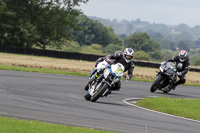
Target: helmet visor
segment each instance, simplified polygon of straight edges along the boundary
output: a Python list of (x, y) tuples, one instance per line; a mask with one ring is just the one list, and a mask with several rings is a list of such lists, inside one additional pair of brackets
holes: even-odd
[(181, 55), (179, 56), (181, 60), (184, 60), (185, 58), (185, 56), (183, 55)]
[(126, 57), (125, 55), (126, 59), (132, 59), (134, 57), (132, 56), (126, 55)]

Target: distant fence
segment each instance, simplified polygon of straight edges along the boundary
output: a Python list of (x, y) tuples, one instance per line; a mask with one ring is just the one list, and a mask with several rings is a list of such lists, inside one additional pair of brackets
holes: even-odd
[[(56, 51), (50, 50), (32, 49), (19, 48), (13, 47), (1, 46), (0, 48), (0, 52), (8, 53), (19, 54), (29, 55), (42, 56), (51, 57), (67, 59), (79, 60), (90, 61), (96, 61), (99, 57), (103, 57), (102, 56), (89, 54), (85, 54), (72, 52), (68, 52)], [(148, 67), (155, 68), (159, 68), (160, 64), (159, 63), (145, 62), (138, 61), (134, 61), (134, 64), (137, 66)], [(200, 72), (200, 69), (194, 68), (190, 68), (190, 71), (199, 72)]]
[(34, 49), (27, 49), (23, 48), (7, 47), (3, 46), (1, 47), (0, 48), (0, 52), (10, 53), (17, 54), (31, 55), (40, 56), (50, 57), (61, 58), (67, 59), (80, 60), (90, 61), (94, 61), (100, 57), (101, 56), (89, 54), (85, 54), (72, 52), (68, 52), (56, 51), (50, 50)]

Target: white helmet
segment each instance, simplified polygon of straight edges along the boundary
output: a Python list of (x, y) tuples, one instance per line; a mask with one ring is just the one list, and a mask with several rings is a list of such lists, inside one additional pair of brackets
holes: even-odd
[(127, 48), (124, 50), (123, 57), (128, 64), (132, 59), (134, 54), (134, 50), (130, 48)]
[(181, 50), (179, 53), (179, 60), (182, 62), (186, 61), (188, 57), (187, 52), (185, 50)]

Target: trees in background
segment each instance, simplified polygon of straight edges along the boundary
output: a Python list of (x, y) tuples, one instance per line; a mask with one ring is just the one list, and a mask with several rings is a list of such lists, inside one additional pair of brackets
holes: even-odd
[(146, 52), (142, 51), (137, 51), (134, 56), (134, 59), (137, 60), (144, 60), (149, 61), (150, 59), (149, 53), (148, 55)]
[[(139, 33), (135, 33), (125, 39), (125, 46), (128, 47), (133, 48), (137, 53), (137, 51), (142, 51), (146, 53), (146, 54), (145, 53), (145, 58), (140, 58), (143, 59), (147, 59), (148, 61), (149, 57), (147, 56), (146, 55), (147, 54), (152, 58), (158, 60), (162, 59), (162, 54), (160, 52), (160, 44), (156, 41), (150, 38), (150, 37), (147, 33), (141, 32)], [(140, 53), (140, 55), (142, 55), (141, 52)]]
[(106, 53), (113, 53), (118, 50), (123, 50), (122, 44), (111, 44), (107, 45), (107, 46), (103, 48), (103, 52)]
[[(122, 31), (119, 27), (122, 25), (129, 34), (125, 34), (125, 30), (120, 36), (116, 35), (112, 27), (108, 27), (98, 21), (93, 20), (82, 14), (81, 10), (76, 8), (81, 3), (87, 3), (88, 0), (0, 0), (0, 46), (11, 46), (27, 48), (38, 48), (64, 51), (71, 52), (77, 52), (102, 55), (113, 53), (118, 50), (124, 50), (125, 47), (129, 47), (135, 49), (135, 59), (142, 60), (149, 60), (160, 61), (171, 58), (172, 56), (177, 54), (177, 50), (183, 49), (195, 55), (191, 57), (193, 64), (199, 64), (198, 57), (200, 45), (200, 39), (193, 40), (194, 38), (198, 38), (200, 33), (200, 27), (198, 26), (192, 29), (186, 25), (180, 25), (177, 27), (168, 27), (162, 24), (159, 25), (155, 24), (151, 24), (139, 20), (130, 22), (126, 21), (122, 21), (123, 24), (118, 23), (115, 19), (112, 24), (109, 20), (106, 22), (112, 25), (120, 31)], [(198, 35), (191, 34), (193, 30)]]
[(64, 37), (67, 40), (72, 40), (73, 36), (72, 37), (72, 32), (76, 27), (76, 23), (75, 18), (81, 14), (81, 10), (80, 10), (75, 7), (79, 6), (79, 3), (86, 3), (88, 0), (43, 0), (0, 0), (0, 45), (7, 45), (20, 47), (31, 48), (35, 45), (44, 49), (45, 49), (47, 44), (52, 41), (55, 42), (61, 41)]
[(93, 44), (89, 46), (86, 45), (82, 47), (81, 48), (80, 54), (81, 53), (89, 54), (100, 55), (105, 55), (105, 53), (103, 53), (103, 46), (98, 44)]
[(199, 55), (195, 55), (190, 59), (192, 59), (191, 62), (191, 64), (197, 66), (198, 65), (199, 67), (200, 63), (200, 56)]
[(121, 44), (122, 42), (122, 40), (115, 34), (113, 29), (111, 27), (107, 27), (100, 23), (101, 22), (95, 21), (93, 20), (84, 15), (80, 15), (82, 16), (77, 17), (77, 26), (82, 28), (80, 29), (74, 30), (73, 34), (75, 37), (75, 39), (81, 46), (86, 45), (90, 45), (94, 43), (102, 45), (103, 47), (107, 46), (107, 45), (112, 43), (113, 44)]
[(125, 44), (127, 47), (131, 47), (137, 51), (144, 51), (149, 53), (150, 52), (154, 51), (158, 49), (159, 51), (160, 47), (160, 44), (156, 41), (150, 38), (150, 37), (147, 33), (141, 32), (139, 33), (135, 33), (125, 39)]

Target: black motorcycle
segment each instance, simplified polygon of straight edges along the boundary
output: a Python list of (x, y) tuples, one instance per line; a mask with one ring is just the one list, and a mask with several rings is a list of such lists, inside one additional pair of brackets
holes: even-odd
[(176, 66), (171, 62), (164, 62), (162, 63), (161, 63), (158, 74), (157, 75), (155, 80), (152, 85), (150, 89), (151, 92), (155, 92), (156, 90), (160, 90), (164, 92), (165, 93), (169, 93), (174, 87), (175, 82), (176, 84), (177, 78), (177, 73)]

